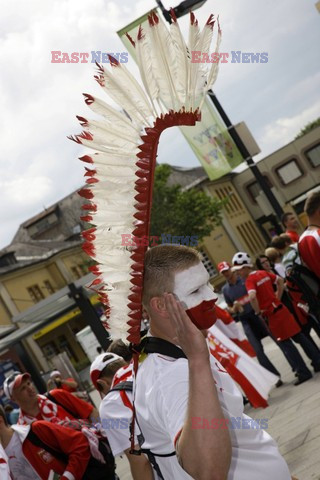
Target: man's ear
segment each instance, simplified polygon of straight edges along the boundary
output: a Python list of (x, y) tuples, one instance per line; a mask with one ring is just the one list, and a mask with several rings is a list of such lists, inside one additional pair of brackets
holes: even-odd
[(164, 298), (158, 296), (156, 297), (151, 298), (150, 302), (150, 306), (152, 310), (153, 310), (159, 315), (166, 318), (168, 317), (168, 315), (166, 307), (164, 300)]

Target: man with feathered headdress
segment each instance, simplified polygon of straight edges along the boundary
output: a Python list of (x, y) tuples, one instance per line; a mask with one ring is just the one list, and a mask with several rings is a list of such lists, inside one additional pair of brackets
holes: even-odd
[[(184, 40), (174, 13), (169, 31), (155, 13), (151, 12), (148, 26), (139, 29), (136, 39), (128, 37), (136, 51), (137, 60), (144, 89), (123, 65), (110, 56), (110, 70), (98, 65), (97, 81), (106, 92), (121, 108), (121, 112), (91, 95), (85, 94), (85, 101), (94, 112), (103, 116), (103, 121), (91, 121), (78, 117), (85, 131), (71, 139), (97, 151), (80, 159), (95, 167), (86, 171), (87, 185), (80, 194), (90, 202), (82, 207), (88, 212), (82, 219), (94, 225), (83, 234), (85, 251), (99, 263), (91, 269), (97, 277), (93, 283), (106, 307), (107, 327), (114, 338), (126, 339), (134, 345), (133, 428), (136, 422), (142, 452), (147, 454), (159, 479), (172, 480), (188, 479), (233, 480), (290, 480), (290, 473), (273, 440), (263, 429), (266, 425), (265, 421), (259, 424), (243, 414), (242, 396), (223, 367), (211, 356), (203, 332), (215, 322), (215, 299), (206, 270), (195, 251), (183, 246), (165, 245), (147, 249), (146, 242), (137, 242), (129, 249), (121, 243), (121, 237), (149, 238), (153, 181), (159, 138), (164, 129), (174, 126), (194, 126), (201, 118), (201, 110), (206, 94), (217, 77), (219, 63), (194, 63), (192, 52), (199, 51), (207, 58), (212, 38), (214, 21), (211, 15), (201, 32), (195, 17), (191, 12), (188, 43)], [(139, 345), (142, 304), (149, 315), (151, 330)], [(219, 59), (220, 29), (219, 27), (214, 57)]]

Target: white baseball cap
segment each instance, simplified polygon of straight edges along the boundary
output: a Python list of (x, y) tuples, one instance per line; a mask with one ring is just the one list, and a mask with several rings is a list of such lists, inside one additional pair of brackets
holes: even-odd
[(13, 389), (19, 387), (24, 379), (30, 379), (31, 375), (28, 373), (23, 373), (16, 371), (6, 378), (3, 384), (3, 387), (4, 393), (7, 397), (11, 399), (12, 397)]
[(94, 386), (98, 389), (97, 384), (97, 380), (98, 380), (103, 369), (109, 364), (119, 359), (123, 361), (122, 357), (116, 354), (109, 352), (105, 352), (96, 357), (96, 358), (92, 363), (90, 369), (90, 374), (91, 380)]
[(61, 372), (57, 370), (55, 370), (51, 372), (50, 377), (51, 378), (58, 376), (62, 377), (61, 376)]

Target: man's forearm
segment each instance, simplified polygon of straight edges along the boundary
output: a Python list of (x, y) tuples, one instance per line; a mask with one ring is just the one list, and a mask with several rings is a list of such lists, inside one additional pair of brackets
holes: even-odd
[[(133, 480), (153, 480), (154, 478), (153, 474), (153, 470), (147, 458), (144, 454), (138, 455), (140, 456), (134, 455), (129, 453), (130, 449), (125, 451), (128, 460), (130, 465), (131, 473)], [(134, 447), (137, 449), (140, 447), (136, 446)]]
[(189, 359), (189, 394), (187, 416), (177, 446), (178, 459), (181, 465), (186, 472), (196, 480), (225, 480), (229, 470), (231, 455), (231, 443), (226, 420), (225, 421), (218, 397), (211, 370), (209, 360), (198, 359), (195, 361)]

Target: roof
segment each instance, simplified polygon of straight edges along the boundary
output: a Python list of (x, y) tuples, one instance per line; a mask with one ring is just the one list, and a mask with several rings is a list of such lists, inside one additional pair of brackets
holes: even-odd
[[(80, 230), (85, 229), (85, 222), (81, 221), (80, 217), (83, 213), (81, 208), (84, 203), (86, 203), (86, 200), (77, 194), (80, 189), (73, 192), (44, 210), (22, 223), (18, 229), (11, 243), (13, 244), (20, 243), (27, 243), (34, 239), (35, 240), (44, 240), (65, 241), (71, 239), (78, 232), (74, 229), (80, 226)], [(50, 224), (45, 228), (40, 231), (36, 235), (30, 236), (30, 228), (54, 212), (58, 212), (58, 220), (55, 224)]]
[(196, 184), (208, 178), (206, 173), (202, 166), (190, 168), (179, 167), (175, 166), (171, 166), (172, 170), (168, 180), (168, 186), (176, 185), (180, 185), (183, 187), (187, 187), (191, 188), (192, 184), (196, 183)]
[(82, 240), (68, 241), (60, 241), (40, 240), (36, 241), (30, 240), (31, 241), (13, 243), (1, 250), (0, 251), (0, 258), (9, 253), (14, 253), (14, 255), (16, 262), (0, 267), (0, 275), (46, 260), (59, 252), (82, 245)]

